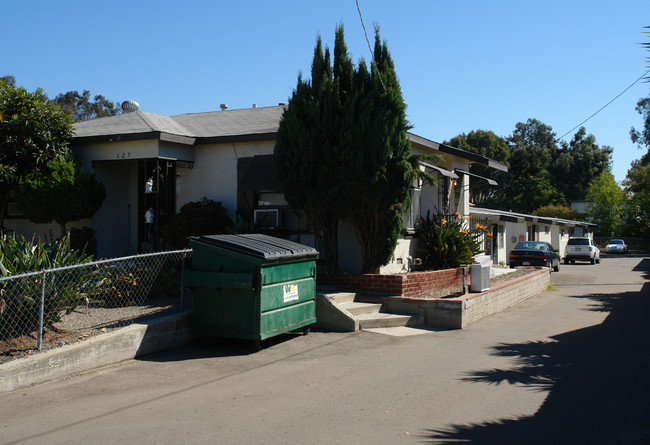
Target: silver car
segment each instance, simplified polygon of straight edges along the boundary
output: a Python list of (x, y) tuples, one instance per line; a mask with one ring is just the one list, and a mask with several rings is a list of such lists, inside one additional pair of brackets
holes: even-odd
[(621, 239), (611, 239), (607, 244), (605, 248), (605, 253), (619, 253), (624, 254), (628, 252), (628, 247), (625, 242)]

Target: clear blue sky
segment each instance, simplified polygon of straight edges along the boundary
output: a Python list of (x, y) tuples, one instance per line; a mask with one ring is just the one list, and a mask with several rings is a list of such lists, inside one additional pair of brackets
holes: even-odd
[[(139, 101), (142, 110), (167, 115), (218, 110), (221, 103), (228, 103), (230, 109), (274, 105), (288, 100), (300, 70), (308, 77), (316, 34), (331, 48), (336, 24), (344, 23), (347, 46), (354, 61), (371, 58), (354, 0), (306, 1), (139, 1), (21, 1), (5, 2), (1, 8), (3, 41), (0, 59), (0, 76), (14, 74), (18, 84), (32, 90), (41, 86), (51, 97), (70, 90), (87, 90), (119, 102), (128, 99)], [(371, 41), (374, 24), (378, 24), (392, 54), (408, 108), (407, 113), (416, 134), (440, 142), (475, 129), (491, 130), (504, 138), (511, 134), (516, 123), (535, 118), (552, 127), (558, 136), (566, 133), (622, 92), (646, 71), (646, 52), (639, 43), (650, 41), (642, 29), (650, 24), (649, 0), (534, 0), (524, 1), (358, 0)], [(642, 127), (641, 117), (634, 110), (637, 100), (650, 94), (650, 84), (640, 81), (584, 125), (600, 144), (614, 147), (613, 171), (617, 180), (623, 180), (630, 163), (644, 154), (629, 139), (630, 126)]]

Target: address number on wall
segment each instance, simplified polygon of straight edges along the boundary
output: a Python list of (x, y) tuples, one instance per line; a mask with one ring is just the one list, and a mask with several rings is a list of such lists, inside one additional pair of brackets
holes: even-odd
[(131, 152), (118, 152), (116, 155), (116, 159), (127, 159), (131, 157)]

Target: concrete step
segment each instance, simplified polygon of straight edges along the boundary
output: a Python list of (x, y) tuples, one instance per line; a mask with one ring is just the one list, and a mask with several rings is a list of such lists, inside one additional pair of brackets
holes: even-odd
[(343, 324), (347, 328), (354, 326), (353, 330), (360, 329), (384, 328), (417, 325), (421, 323), (417, 316), (403, 315), (385, 313), (381, 313), (382, 304), (373, 302), (363, 302), (355, 301), (357, 294), (353, 292), (338, 292), (334, 289), (318, 289), (319, 294), (326, 297), (326, 301), (332, 301), (330, 305), (325, 304), (321, 306), (321, 310), (331, 312), (323, 312), (322, 320), (328, 320), (332, 324), (334, 319), (339, 330)]
[(359, 329), (394, 327), (405, 326), (411, 321), (412, 317), (408, 315), (400, 315), (384, 313), (378, 313), (374, 314), (365, 314), (357, 316), (359, 324)]
[(354, 301), (356, 296), (356, 293), (352, 292), (335, 292), (329, 293), (328, 291), (327, 295), (333, 300), (337, 303), (340, 304), (350, 303)]
[(348, 302), (340, 305), (340, 306), (355, 316), (358, 315), (378, 313), (383, 305), (377, 303), (372, 303), (352, 302)]

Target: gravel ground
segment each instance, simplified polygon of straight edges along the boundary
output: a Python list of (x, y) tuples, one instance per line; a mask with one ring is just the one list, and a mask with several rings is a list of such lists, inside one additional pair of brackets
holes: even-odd
[(119, 327), (130, 324), (134, 321), (141, 321), (145, 319), (175, 311), (178, 311), (179, 299), (174, 300), (160, 301), (153, 304), (134, 306), (110, 308), (98, 307), (87, 307), (81, 306), (71, 313), (63, 316), (61, 322), (55, 324), (55, 327), (62, 330), (71, 330), (80, 331), (104, 329), (109, 329)]

